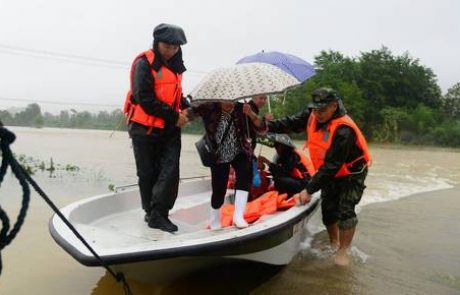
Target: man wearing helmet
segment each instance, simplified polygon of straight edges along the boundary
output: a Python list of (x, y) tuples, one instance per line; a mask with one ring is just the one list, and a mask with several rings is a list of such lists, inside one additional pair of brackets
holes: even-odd
[(365, 187), (364, 182), (367, 175), (367, 168), (371, 163), (371, 158), (366, 141), (359, 128), (347, 114), (344, 106), (336, 91), (330, 88), (323, 87), (312, 91), (312, 102), (307, 109), (296, 115), (268, 122), (269, 131), (279, 133), (306, 132), (307, 138), (305, 145), (308, 149), (315, 173), (306, 186), (296, 197), (305, 203), (309, 202), (313, 193), (321, 190), (323, 222), (327, 229), (331, 245), (338, 249), (335, 258), (335, 263), (339, 265), (349, 265), (348, 251), (350, 247), (358, 220), (356, 219), (355, 207), (361, 199)]
[(173, 233), (178, 230), (177, 226), (170, 221), (168, 215), (175, 202), (178, 190), (179, 174), (179, 159), (181, 147), (181, 129), (189, 119), (180, 111), (189, 104), (182, 96), (182, 74), (186, 69), (183, 62), (181, 46), (187, 42), (184, 32), (180, 27), (169, 24), (160, 24), (153, 30), (153, 48), (139, 54), (133, 61), (130, 76), (130, 89), (126, 98), (124, 112), (127, 117), (129, 135), (132, 141), (142, 205), (145, 212), (144, 219), (150, 227)]

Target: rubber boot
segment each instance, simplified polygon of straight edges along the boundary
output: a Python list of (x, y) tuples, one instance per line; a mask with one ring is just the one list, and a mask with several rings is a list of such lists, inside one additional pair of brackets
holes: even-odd
[(213, 230), (217, 230), (221, 229), (220, 214), (220, 207), (219, 209), (215, 209), (212, 207), (211, 206), (210, 215), (210, 229)]
[(244, 220), (244, 213), (248, 197), (248, 191), (236, 190), (235, 197), (235, 208), (233, 218), (233, 224), (238, 228), (244, 228), (248, 227), (248, 223)]

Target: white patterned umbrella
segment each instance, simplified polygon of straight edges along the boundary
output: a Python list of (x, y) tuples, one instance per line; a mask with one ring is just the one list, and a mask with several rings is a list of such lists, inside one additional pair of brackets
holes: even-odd
[(292, 87), (300, 85), (300, 83), (297, 79), (283, 71), (277, 67), (266, 63), (249, 63), (245, 64), (237, 64), (232, 66), (219, 68), (211, 72), (194, 88), (190, 94), (194, 101), (205, 100), (236, 100), (253, 96), (258, 95), (281, 93)]

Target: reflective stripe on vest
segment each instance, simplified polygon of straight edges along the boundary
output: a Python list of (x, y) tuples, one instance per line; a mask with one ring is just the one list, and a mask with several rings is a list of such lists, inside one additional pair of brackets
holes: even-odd
[[(305, 155), (300, 151), (294, 148), (294, 152), (299, 156), (301, 164), (305, 167), (305, 171), (307, 171), (310, 176), (313, 176), (315, 172), (315, 169), (309, 157)], [(294, 168), (291, 174), (292, 176), (297, 178), (304, 179), (305, 177), (305, 173), (300, 171), (298, 168)]]
[[(180, 110), (180, 106), (182, 93), (182, 85), (181, 87), (182, 78), (182, 74), (176, 74), (166, 67), (162, 65), (157, 73), (152, 67), (151, 71), (153, 78), (153, 85), (152, 85), (156, 98), (160, 101), (168, 105), (177, 112)], [(146, 57), (151, 68), (154, 61), (155, 57), (153, 50), (148, 50), (138, 55), (134, 60), (131, 67), (130, 78), (130, 88), (125, 99), (124, 110), (128, 122), (131, 121), (150, 127), (154, 127), (163, 129), (165, 124), (164, 119), (151, 115), (146, 113), (139, 104), (134, 104), (132, 101), (132, 85), (134, 66), (139, 58)]]
[(359, 128), (349, 116), (345, 115), (331, 120), (327, 125), (320, 129), (316, 130), (317, 123), (316, 116), (311, 112), (306, 128), (306, 131), (308, 135), (308, 138), (305, 144), (308, 148), (311, 160), (316, 171), (323, 165), (326, 153), (330, 147), (337, 128), (341, 125), (346, 125), (353, 129), (356, 135), (356, 140), (355, 144), (363, 151), (363, 155), (362, 155), (348, 163), (344, 163), (340, 168), (335, 177), (339, 177), (353, 174), (349, 169), (356, 161), (364, 159), (368, 167), (371, 165), (371, 156), (368, 149), (366, 141)]

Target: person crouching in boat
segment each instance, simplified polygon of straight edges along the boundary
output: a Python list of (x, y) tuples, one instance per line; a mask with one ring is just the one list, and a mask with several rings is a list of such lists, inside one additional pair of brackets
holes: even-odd
[[(267, 138), (273, 141), (276, 152), (275, 158), (273, 162), (262, 156), (258, 156), (258, 161), (267, 165), (272, 176), (275, 188), (280, 194), (287, 193), (289, 198), (303, 190), (314, 173), (314, 168), (310, 159), (299, 150), (295, 146), (287, 134), (276, 134), (272, 133), (267, 135)], [(310, 200), (298, 200), (305, 202)]]
[(230, 165), (234, 169), (236, 174), (235, 189), (235, 209), (233, 219), (233, 224), (238, 228), (246, 228), (248, 225), (243, 216), (248, 197), (248, 192), (252, 182), (252, 166), (253, 148), (248, 130), (264, 131), (266, 128), (265, 121), (258, 117), (250, 104), (229, 101), (218, 102), (192, 103), (192, 106), (184, 111), (190, 121), (199, 116), (203, 119), (204, 126), (208, 137), (217, 148), (216, 162), (210, 166), (212, 182), (211, 210), (210, 215), (210, 226), (212, 230), (221, 228), (220, 219), (220, 209), (224, 202), (229, 175)]

